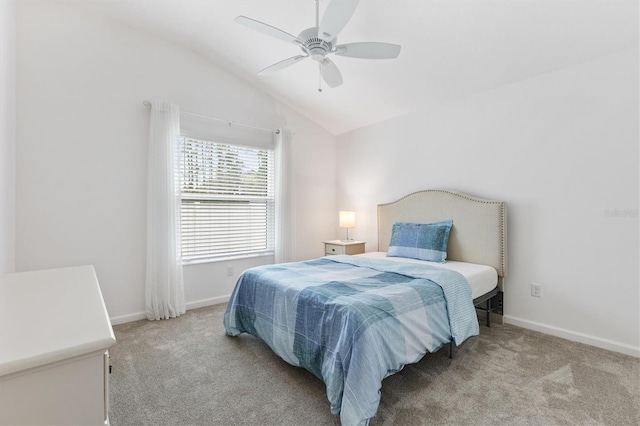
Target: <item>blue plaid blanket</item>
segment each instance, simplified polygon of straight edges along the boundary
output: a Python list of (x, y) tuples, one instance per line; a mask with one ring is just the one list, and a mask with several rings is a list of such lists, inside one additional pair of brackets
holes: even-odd
[(247, 270), (240, 276), (225, 312), (224, 324), (227, 335), (235, 336), (247, 332), (263, 340), (281, 357), (290, 364), (306, 368), (325, 383), (332, 413), (340, 416), (343, 425), (365, 424), (376, 414), (380, 399), (380, 389), (384, 378), (400, 370), (407, 364), (417, 362), (428, 352), (433, 352), (452, 340), (457, 344), (479, 332), (477, 317), (472, 303), (471, 290), (465, 278), (457, 272), (446, 269), (349, 256), (329, 256), (309, 261), (263, 266)]

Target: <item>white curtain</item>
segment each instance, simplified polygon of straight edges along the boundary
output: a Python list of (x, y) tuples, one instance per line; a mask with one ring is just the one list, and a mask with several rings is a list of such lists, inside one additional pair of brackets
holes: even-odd
[(295, 244), (295, 214), (293, 200), (294, 187), (291, 163), (292, 159), (291, 154), (292, 134), (290, 130), (286, 129), (280, 129), (275, 139), (275, 254), (275, 262), (278, 263), (290, 262), (295, 260), (294, 246)]
[(185, 313), (185, 306), (182, 267), (179, 249), (180, 243), (180, 185), (175, 173), (180, 132), (180, 112), (178, 106), (167, 102), (152, 101), (149, 134), (147, 184), (147, 251), (146, 274), (146, 313), (149, 320), (169, 319)]

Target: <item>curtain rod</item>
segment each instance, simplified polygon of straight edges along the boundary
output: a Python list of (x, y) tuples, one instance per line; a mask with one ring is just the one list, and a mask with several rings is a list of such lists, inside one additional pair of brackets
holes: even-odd
[[(233, 122), (228, 120), (203, 115), (191, 112), (181, 110), (180, 113), (194, 116), (206, 119), (218, 121), (227, 123), (230, 126), (234, 125), (239, 126), (270, 132), (274, 132), (277, 134), (281, 133), (279, 129), (274, 130), (250, 125), (237, 122)], [(143, 101), (143, 105), (148, 106), (146, 107), (151, 107), (151, 102), (147, 100)]]

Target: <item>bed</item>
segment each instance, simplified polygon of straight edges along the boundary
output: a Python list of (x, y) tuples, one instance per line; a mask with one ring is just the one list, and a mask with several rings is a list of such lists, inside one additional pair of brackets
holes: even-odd
[[(290, 364), (305, 368), (324, 382), (332, 414), (339, 415), (343, 425), (367, 424), (377, 411), (383, 379), (448, 344), (451, 349), (479, 332), (476, 308), (484, 303), (487, 319), (500, 301), (506, 269), (506, 207), (505, 202), (481, 199), (454, 191), (426, 190), (410, 194), (395, 202), (378, 206), (378, 252), (357, 256), (331, 256), (300, 262), (262, 266), (245, 271), (239, 278), (226, 310), (224, 324), (227, 335), (234, 336), (247, 332), (263, 340), (273, 351)], [(428, 250), (447, 259), (444, 263), (431, 264), (423, 259), (407, 259), (398, 235), (414, 226), (421, 231), (441, 230), (449, 221), (445, 252)], [(474, 265), (494, 271), (491, 278), (483, 277), (483, 286), (472, 289), (464, 270)]]

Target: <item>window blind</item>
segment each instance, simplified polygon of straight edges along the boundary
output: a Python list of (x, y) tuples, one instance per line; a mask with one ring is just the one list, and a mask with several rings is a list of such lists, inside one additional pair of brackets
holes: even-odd
[(274, 150), (209, 141), (187, 137), (182, 137), (180, 145), (180, 163), (178, 170), (181, 187), (181, 246), (182, 256), (185, 261), (242, 255), (274, 253)]

